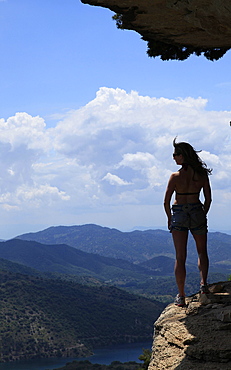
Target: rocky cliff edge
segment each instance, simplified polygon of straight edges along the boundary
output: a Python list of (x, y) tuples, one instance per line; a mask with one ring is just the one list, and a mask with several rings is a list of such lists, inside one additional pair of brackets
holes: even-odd
[(171, 304), (166, 307), (154, 325), (154, 337), (152, 353), (152, 358), (148, 370), (171, 370), (175, 369), (180, 370), (190, 370), (194, 369), (201, 370), (231, 370), (231, 281), (227, 281), (209, 285), (210, 294), (204, 295), (196, 294), (190, 297), (186, 298), (186, 306), (182, 308)]
[(144, 40), (148, 41), (148, 55), (152, 57), (160, 56), (162, 60), (176, 59), (183, 60), (189, 57), (194, 52), (197, 56), (204, 52), (204, 56), (210, 60), (216, 60), (223, 56), (226, 51), (231, 48), (231, 2), (226, 0), (125, 0), (80, 0), (84, 3), (108, 8), (117, 13), (116, 22), (118, 27), (124, 29), (135, 30), (141, 35)]

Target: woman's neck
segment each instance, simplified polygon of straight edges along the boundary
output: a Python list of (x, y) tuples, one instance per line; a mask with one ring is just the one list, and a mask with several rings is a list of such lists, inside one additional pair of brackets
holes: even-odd
[(187, 171), (188, 167), (188, 163), (182, 163), (182, 169), (186, 171)]

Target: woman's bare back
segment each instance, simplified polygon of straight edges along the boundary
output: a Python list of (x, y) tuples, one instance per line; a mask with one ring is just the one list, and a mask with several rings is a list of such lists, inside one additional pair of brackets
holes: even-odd
[(199, 198), (200, 192), (204, 185), (206, 178), (206, 176), (200, 175), (193, 170), (191, 166), (187, 166), (185, 169), (185, 167), (181, 168), (178, 172), (174, 173), (175, 187), (175, 189), (176, 195), (174, 204), (178, 204), (195, 203), (199, 201)]

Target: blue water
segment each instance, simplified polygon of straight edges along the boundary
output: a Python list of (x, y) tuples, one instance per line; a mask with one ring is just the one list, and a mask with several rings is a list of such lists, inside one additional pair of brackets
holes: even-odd
[(112, 361), (116, 361), (125, 362), (132, 361), (141, 362), (137, 359), (142, 353), (143, 348), (147, 349), (147, 348), (151, 349), (151, 343), (143, 342), (141, 343), (127, 344), (112, 346), (106, 348), (94, 350), (94, 355), (89, 357), (79, 359), (75, 358), (59, 358), (37, 359), (24, 361), (20, 361), (0, 364), (0, 370), (51, 370), (64, 366), (67, 362), (71, 362), (75, 360), (88, 360), (94, 363), (109, 365)]

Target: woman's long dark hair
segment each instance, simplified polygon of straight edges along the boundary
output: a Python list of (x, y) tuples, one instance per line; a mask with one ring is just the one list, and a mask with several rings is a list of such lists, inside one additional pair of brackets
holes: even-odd
[(198, 155), (197, 153), (201, 151), (196, 151), (189, 143), (183, 142), (176, 143), (176, 137), (173, 141), (173, 145), (177, 154), (181, 154), (184, 158), (184, 162), (191, 166), (195, 172), (199, 174), (200, 175), (210, 175), (212, 171), (212, 169), (207, 168), (207, 165), (201, 159)]

